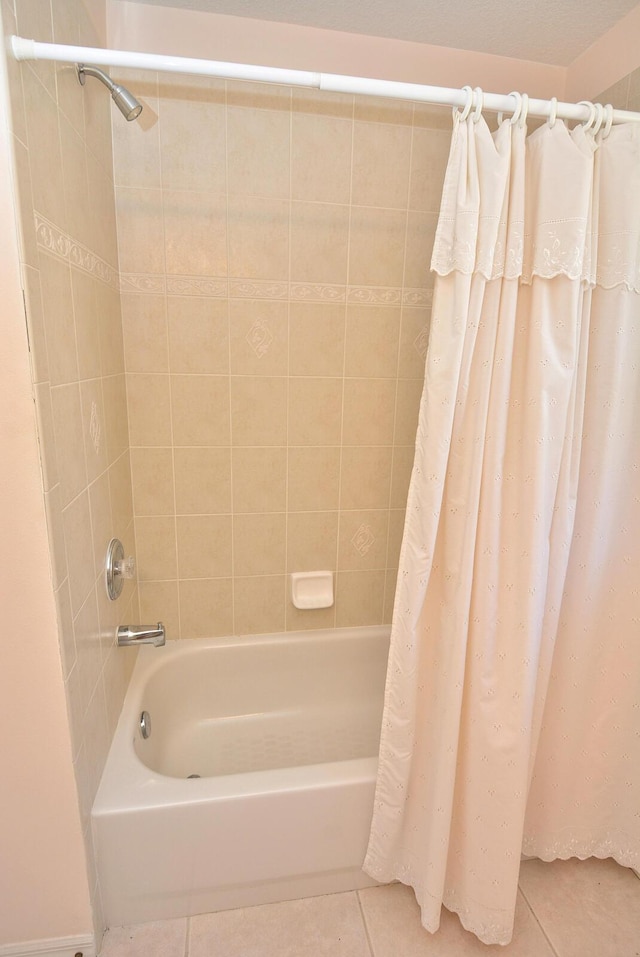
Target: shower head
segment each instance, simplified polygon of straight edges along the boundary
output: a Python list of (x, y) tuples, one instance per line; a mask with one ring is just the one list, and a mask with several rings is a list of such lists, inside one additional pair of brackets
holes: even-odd
[(137, 118), (142, 111), (143, 107), (135, 97), (124, 87), (114, 83), (106, 73), (95, 67), (87, 66), (83, 64), (77, 64), (76, 69), (79, 82), (84, 85), (87, 76), (93, 76), (100, 80), (110, 91), (113, 101), (124, 116), (127, 121), (131, 121)]

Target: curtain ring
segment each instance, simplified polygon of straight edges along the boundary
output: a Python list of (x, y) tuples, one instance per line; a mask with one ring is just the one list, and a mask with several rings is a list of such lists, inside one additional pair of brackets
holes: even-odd
[(613, 122), (613, 107), (610, 103), (605, 105), (604, 109), (605, 111), (606, 120), (603, 131), (602, 136), (603, 139), (606, 139), (610, 134)]
[(595, 124), (593, 130), (593, 134), (594, 138), (597, 136), (603, 124), (605, 116), (605, 110), (603, 105), (599, 103), (595, 104), (596, 114), (596, 119)]
[[(516, 91), (511, 91), (508, 95), (516, 98), (516, 105), (514, 109), (514, 112), (510, 120), (511, 125), (518, 121), (522, 106), (522, 97), (520, 93)], [(501, 124), (503, 119), (503, 112), (501, 111), (498, 115), (498, 123)]]
[(481, 117), (484, 104), (484, 95), (482, 89), (479, 87), (475, 87), (474, 92), (475, 96), (477, 96), (477, 100), (473, 116), (473, 121), (475, 125), (479, 121)]
[(590, 111), (590, 115), (589, 119), (582, 124), (582, 128), (586, 133), (592, 127), (596, 119), (597, 113), (595, 106), (592, 102), (588, 101), (579, 101), (578, 105), (582, 105), (588, 107)]
[(557, 97), (551, 97), (550, 105), (550, 109), (549, 116), (547, 120), (547, 124), (551, 129), (555, 126), (557, 118), (557, 110), (558, 102)]
[(453, 117), (458, 119), (458, 121), (462, 122), (466, 120), (470, 113), (473, 105), (474, 95), (472, 88), (466, 84), (462, 89), (467, 95), (467, 99), (465, 105), (461, 111), (454, 107), (452, 111)]
[(525, 127), (528, 113), (529, 103), (529, 97), (525, 92), (522, 96), (522, 100), (520, 113), (518, 119), (518, 126), (521, 128)]

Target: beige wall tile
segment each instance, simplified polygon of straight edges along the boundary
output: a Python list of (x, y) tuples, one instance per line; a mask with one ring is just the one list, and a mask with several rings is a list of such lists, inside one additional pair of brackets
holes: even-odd
[(113, 528), (113, 534), (124, 542), (128, 530), (133, 520), (133, 509), (131, 485), (130, 455), (126, 452), (109, 467), (109, 479)]
[(394, 414), (396, 391), (396, 381), (389, 379), (373, 379), (353, 378), (345, 380), (344, 393), (344, 408), (343, 441), (345, 445), (388, 445), (392, 443), (394, 434)]
[[(11, 56), (6, 56), (6, 64), (10, 102), (10, 121), (13, 134), (26, 146), (27, 140), (26, 121), (21, 73), (23, 66)], [(4, 3), (2, 9), (3, 30), (5, 38), (14, 35), (19, 35), (13, 3)]]
[(344, 366), (345, 308), (343, 304), (323, 303), (292, 302), (290, 308), (289, 331), (289, 374), (296, 376), (342, 376)]
[(172, 515), (175, 508), (173, 466), (173, 454), (171, 448), (131, 448), (132, 488), (135, 514), (140, 516), (151, 515)]
[(231, 411), (233, 444), (248, 446), (277, 446), (286, 444), (286, 435), (287, 382), (286, 378), (268, 377), (231, 376)]
[(397, 391), (396, 412), (394, 432), (394, 444), (399, 445), (409, 446), (415, 444), (423, 383), (421, 379), (407, 380), (399, 379), (397, 385)]
[(181, 638), (215, 637), (231, 635), (233, 630), (232, 579), (215, 579), (213, 580), (201, 580), (181, 581), (179, 585), (181, 632)]
[(60, 485), (53, 487), (50, 491), (45, 493), (45, 499), (47, 526), (49, 540), (53, 588), (58, 588), (68, 577), (65, 540), (65, 532), (63, 523), (60, 490)]
[[(87, 152), (87, 174), (89, 195), (91, 199), (84, 222), (86, 230), (83, 240), (87, 246), (94, 249), (98, 254), (115, 268), (118, 267), (119, 257), (113, 184), (111, 174), (93, 154)], [(145, 237), (144, 241), (147, 245), (154, 240), (150, 237)]]
[(165, 244), (162, 202), (162, 193), (159, 189), (118, 187), (116, 191), (116, 209), (120, 268), (124, 272), (159, 274), (165, 271)]
[(340, 481), (340, 505), (341, 509), (366, 508), (388, 508), (390, 491), (392, 455), (392, 447), (343, 446)]
[(238, 577), (234, 579), (234, 634), (241, 635), (245, 634), (278, 633), (285, 630), (285, 575), (275, 575), (246, 578)]
[(393, 450), (393, 458), (390, 503), (390, 508), (404, 508), (406, 504), (415, 455), (415, 445), (408, 446), (395, 446)]
[(81, 439), (83, 432), (79, 384), (56, 386), (51, 389), (51, 397), (53, 417), (53, 429), (56, 446), (61, 499), (64, 508), (87, 484), (84, 444)]
[[(161, 188), (161, 174), (159, 126), (157, 119), (159, 106), (157, 97), (147, 95), (139, 89), (137, 84), (131, 84), (131, 80), (122, 78), (121, 82), (134, 92), (131, 86), (135, 85), (135, 95), (143, 105), (143, 112), (137, 122), (128, 123), (116, 122), (113, 126), (114, 181), (116, 186), (140, 188)], [(163, 156), (163, 166), (168, 161)], [(117, 72), (112, 70), (112, 77)]]
[(353, 206), (351, 213), (350, 246), (349, 251), (349, 283), (356, 285), (364, 285), (396, 287), (402, 286), (406, 224), (406, 213), (402, 211)]
[(102, 384), (104, 403), (104, 411), (108, 457), (110, 464), (120, 457), (129, 445), (127, 395), (125, 375), (115, 375), (102, 378)]
[(99, 291), (99, 283), (91, 276), (79, 269), (71, 268), (71, 278), (79, 379), (97, 378), (102, 375), (102, 367), (100, 349), (100, 334), (97, 299)]
[(229, 253), (229, 275), (240, 278), (257, 278), (277, 280), (287, 280), (289, 273), (289, 227), (290, 205), (286, 200), (258, 197), (234, 196), (229, 199), (228, 206)]
[(84, 241), (87, 235), (87, 212), (90, 200), (85, 145), (81, 137), (64, 115), (59, 114), (59, 130), (64, 190), (64, 198), (66, 225), (69, 235)]
[(126, 371), (132, 373), (160, 373), (169, 371), (166, 304), (165, 297), (160, 295), (123, 294), (122, 299), (122, 322)]
[(173, 428), (173, 441), (176, 446), (225, 446), (229, 444), (229, 378), (225, 376), (215, 376), (195, 375), (191, 376), (171, 375), (171, 401)]
[(227, 300), (205, 298), (169, 296), (167, 302), (170, 365), (172, 373), (191, 374), (225, 374), (229, 372), (229, 324)]
[(102, 283), (95, 283), (97, 312), (100, 336), (100, 350), (102, 371), (102, 375), (116, 375), (125, 372), (121, 309), (119, 293)]
[(67, 263), (43, 253), (40, 256), (40, 275), (42, 300), (46, 305), (44, 320), (48, 360), (49, 379), (52, 385), (72, 382), (78, 380), (78, 367), (75, 336), (75, 329), (70, 269)]
[(129, 437), (131, 446), (170, 446), (172, 437), (171, 418), (170, 382), (168, 375), (152, 374), (129, 374), (127, 378), (127, 403), (129, 426)]
[(199, 276), (227, 276), (227, 264), (226, 200), (224, 195), (215, 193), (164, 189), (163, 194), (166, 269), (168, 274)]
[[(31, 68), (22, 71), (27, 127), (27, 132), (34, 208), (61, 229), (66, 229), (66, 222), (64, 202), (64, 185), (57, 108), (51, 96), (47, 93)], [(53, 70), (52, 64), (46, 64), (46, 68)], [(56, 91), (50, 91), (54, 97)]]
[(76, 653), (68, 581), (66, 581), (55, 593), (57, 618), (60, 640), (60, 646), (64, 678), (67, 679), (76, 662)]
[(164, 625), (167, 640), (180, 639), (180, 628), (178, 586), (178, 581), (163, 581), (161, 582), (140, 582), (139, 586), (140, 594), (140, 615), (142, 623), (162, 621)]
[(219, 81), (196, 77), (179, 77), (173, 76), (169, 87), (163, 82), (159, 112), (160, 147), (162, 158), (162, 184), (164, 188), (201, 190), (223, 192), (226, 188), (224, 81)]
[(400, 328), (400, 307), (349, 304), (347, 308), (346, 321), (345, 376), (372, 377), (395, 377), (397, 373), (399, 336)]
[(401, 324), (400, 347), (398, 366), (398, 375), (403, 378), (423, 378), (428, 345), (431, 311), (429, 307), (403, 307)]
[(449, 153), (451, 138), (450, 132), (414, 128), (411, 168), (411, 178), (409, 204), (411, 208), (434, 212), (439, 211), (446, 166)]
[(387, 553), (388, 509), (340, 511), (338, 566), (340, 570), (358, 570), (372, 568), (386, 568)]
[(288, 515), (287, 525), (287, 571), (291, 573), (320, 570), (332, 570), (336, 568), (338, 547), (338, 511), (328, 512), (301, 512)]
[(389, 512), (389, 521), (387, 551), (387, 569), (398, 569), (399, 561), (404, 529), (405, 513), (404, 507), (399, 509), (391, 509)]
[(452, 122), (451, 108), (446, 106), (415, 102), (414, 107), (413, 124), (415, 128), (434, 130), (442, 130), (446, 132), (451, 136)]
[(409, 212), (408, 218), (405, 262), (404, 273), (404, 285), (410, 288), (427, 288), (433, 286), (434, 278), (430, 270), (430, 265), (437, 222), (437, 214), (425, 212)]
[(176, 448), (173, 452), (174, 457), (176, 514), (207, 514), (226, 513), (231, 511), (231, 450), (227, 448)]
[(285, 625), (287, 631), (301, 631), (323, 629), (329, 629), (335, 627), (336, 610), (335, 604), (331, 607), (323, 609), (306, 609), (302, 610), (295, 608), (289, 596), (289, 591), (287, 591), (286, 616), (286, 621)]
[(289, 197), (290, 175), (290, 117), (288, 112), (229, 107), (227, 111), (228, 159), (229, 194), (256, 195), (285, 199)]
[[(413, 103), (409, 101), (403, 101), (381, 97), (359, 95), (354, 98), (354, 116), (356, 120), (373, 123), (388, 123), (404, 126), (412, 124), (413, 110)], [(451, 115), (449, 110), (449, 118)]]
[(82, 419), (82, 432), (85, 449), (85, 457), (88, 481), (90, 482), (105, 471), (109, 463), (106, 427), (104, 413), (104, 403), (101, 379), (89, 379), (80, 383), (80, 388)]
[(184, 579), (229, 577), (232, 571), (232, 539), (230, 515), (218, 515), (212, 516), (200, 515), (198, 516), (178, 516), (176, 520), (179, 578)]
[(111, 504), (109, 478), (108, 473), (104, 471), (88, 488), (94, 558), (95, 576), (101, 576), (104, 566), (108, 544), (112, 537), (113, 529), (113, 520), (111, 510)]
[[(87, 598), (75, 616), (73, 624), (78, 668), (82, 676), (82, 696), (88, 705), (95, 693), (100, 680), (100, 675), (102, 667), (102, 657), (96, 591), (94, 585), (90, 590)], [(92, 760), (95, 755), (89, 756)]]
[(169, 517), (148, 517), (136, 516), (135, 523), (136, 548), (137, 556), (137, 576), (140, 581), (159, 580), (171, 580), (177, 578), (176, 538), (176, 522), (173, 516)]
[(386, 574), (384, 590), (383, 624), (392, 624), (396, 590), (397, 580), (397, 572), (394, 570), (388, 570)]
[(287, 302), (275, 301), (242, 299), (229, 301), (230, 351), (231, 372), (237, 375), (276, 376), (287, 374), (288, 337), (288, 306)]
[(234, 448), (232, 452), (233, 472), (233, 507), (235, 513), (258, 512), (282, 512), (286, 509), (287, 493), (287, 450), (283, 447), (248, 448)]
[(317, 203), (309, 203), (294, 201), (291, 205), (291, 280), (299, 282), (344, 284), (347, 279), (348, 247), (349, 237), (349, 207)]
[(411, 127), (407, 126), (356, 121), (354, 126), (352, 202), (357, 205), (405, 209), (407, 205), (411, 152)]
[(345, 204), (350, 203), (352, 137), (353, 125), (350, 117), (346, 119), (333, 116), (309, 115), (295, 111), (292, 118), (292, 199)]
[(336, 509), (339, 503), (341, 452), (339, 447), (319, 446), (321, 447), (308, 446), (304, 447), (290, 447), (288, 451), (288, 508), (290, 512)]
[(235, 515), (233, 525), (233, 561), (234, 575), (239, 576), (267, 575), (284, 573), (285, 567), (286, 537), (286, 517), (284, 513), (256, 514)]
[(71, 603), (73, 614), (77, 614), (93, 586), (95, 581), (95, 572), (90, 519), (89, 496), (84, 490), (63, 510), (62, 515), (67, 555)]
[(35, 387), (35, 398), (38, 427), (38, 440), (40, 445), (42, 470), (44, 490), (48, 491), (58, 483), (59, 479), (57, 461), (57, 454), (53, 420), (50, 385), (46, 382)]
[(336, 621), (336, 627), (350, 627), (371, 624), (381, 624), (383, 615), (385, 572), (380, 570), (371, 571), (341, 571), (337, 574)]
[(342, 380), (335, 378), (304, 378), (290, 379), (289, 390), (289, 417), (288, 430), (289, 444), (293, 446), (312, 445), (341, 445), (342, 395)]
[(330, 116), (351, 120), (353, 119), (354, 103), (355, 95), (339, 93), (332, 93), (313, 88), (292, 87), (292, 108), (294, 113), (307, 113), (317, 117)]
[(227, 80), (226, 85), (228, 107), (242, 107), (251, 109), (274, 110), (286, 112), (290, 111), (292, 91), (291, 87), (268, 83)]

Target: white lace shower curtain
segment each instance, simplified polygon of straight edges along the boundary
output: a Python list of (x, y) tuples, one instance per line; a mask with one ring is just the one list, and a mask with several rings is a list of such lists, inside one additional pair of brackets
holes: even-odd
[(623, 865), (640, 866), (640, 123), (616, 127), (600, 142), (582, 129), (546, 124), (531, 134), (506, 120), (492, 136), (483, 118), (455, 123), (432, 264), (437, 274), (430, 341), (394, 613), (374, 814), (365, 871), (382, 882), (397, 879), (414, 887), (426, 929), (437, 930), (443, 904), (485, 943), (506, 943), (511, 939), (521, 853), (546, 859), (610, 855)]

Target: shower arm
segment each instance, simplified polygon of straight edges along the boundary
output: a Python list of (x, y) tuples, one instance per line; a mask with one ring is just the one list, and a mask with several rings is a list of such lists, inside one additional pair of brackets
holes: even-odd
[[(326, 91), (379, 96), (465, 108), (468, 98), (465, 90), (401, 82), (241, 64), (191, 58), (48, 43), (12, 36), (8, 45), (16, 60), (50, 60), (73, 63), (91, 62), (98, 65), (256, 81), (315, 88)], [(593, 113), (587, 104), (558, 102), (530, 98), (528, 105), (528, 115), (548, 118), (552, 116), (563, 119), (587, 122)], [(514, 112), (514, 98), (510, 95), (484, 93), (483, 108), (490, 111)], [(640, 112), (612, 110), (612, 120), (617, 123), (640, 121)]]

